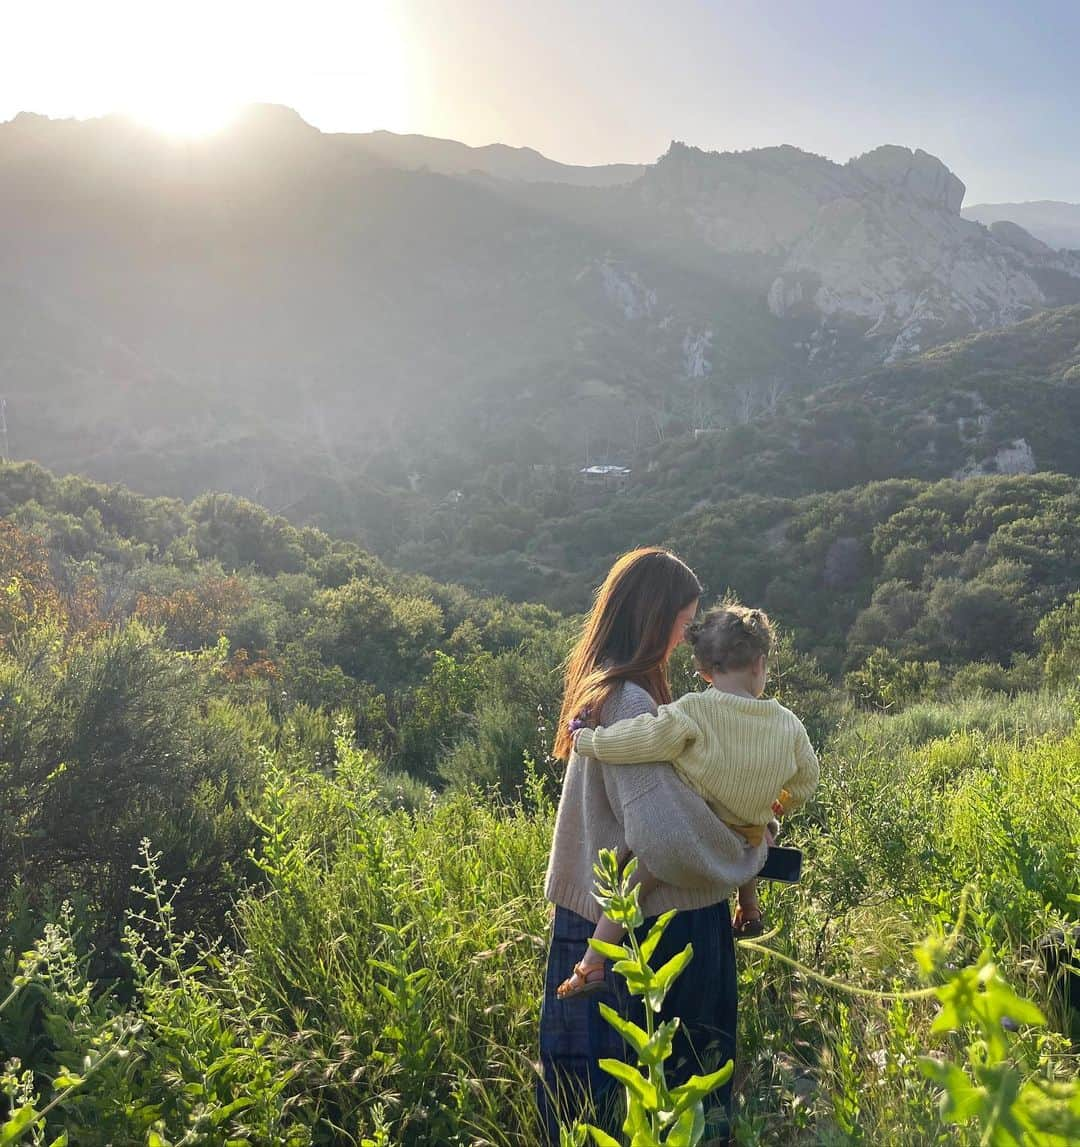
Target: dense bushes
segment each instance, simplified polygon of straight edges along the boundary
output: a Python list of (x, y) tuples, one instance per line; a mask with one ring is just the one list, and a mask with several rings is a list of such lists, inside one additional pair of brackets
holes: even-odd
[[(70, 917), (62, 917), (38, 947), (39, 962), (0, 1019), (2, 1054), (22, 1058), (10, 1078), (31, 1072), (21, 1094), (62, 1100), (48, 1118), (49, 1137), (66, 1128), (73, 1143), (225, 1143), (535, 1144), (532, 1065), (548, 916), (539, 890), (550, 836), (554, 785), (533, 771), (511, 805), (460, 791), (402, 812), (379, 795), (384, 780), (377, 762), (339, 738), (333, 777), (304, 766), (267, 766), (257, 804), (260, 882), (242, 895), (235, 914), (237, 935), (225, 945), (199, 945), (179, 935), (153, 846), (138, 861), (136, 911), (124, 944), (135, 991), (130, 1001), (87, 985)], [(1029, 957), (1033, 939), (1073, 915), (1080, 812), (1059, 796), (1080, 786), (1080, 750), (1069, 705), (1051, 694), (912, 708), (899, 715), (847, 719), (825, 750), (820, 798), (787, 828), (788, 839), (807, 850), (806, 879), (797, 889), (765, 888), (766, 909), (780, 931), (776, 949), (820, 973), (869, 989), (919, 985), (911, 944), (952, 924), (961, 887), (968, 887), (968, 919), (947, 957), (956, 970), (989, 950), (1008, 979), (1052, 1016), (1048, 1032), (1022, 1029), (1009, 1056), (1020, 1079), (1066, 1080), (1072, 1071), (1052, 984)], [(932, 1033), (936, 1002), (852, 999), (760, 955), (742, 953), (736, 1140), (743, 1144), (977, 1142), (966, 1122), (950, 1127), (914, 1060), (919, 1049), (963, 1063), (970, 1036)], [(15, 955), (0, 963), (0, 1001), (8, 995)], [(68, 1094), (61, 1067), (85, 1074), (88, 1079)], [(97, 1064), (118, 1043), (131, 1054)]]
[(812, 651), (830, 671), (857, 668), (878, 647), (903, 660), (939, 661), (949, 669), (976, 660), (1008, 666), (1015, 657), (1035, 652), (1038, 621), (1073, 591), (1074, 569), (1065, 555), (1076, 551), (1072, 536), (1080, 502), (1078, 481), (1057, 474), (923, 482), (893, 480), (790, 502), (749, 498), (702, 511), (671, 529), (671, 541), (710, 585), (730, 585), (746, 600), (759, 601), (790, 627), (801, 648)]
[[(19, 1059), (0, 1079), (10, 1112), (50, 1109), (45, 1143), (66, 1127), (72, 1143), (532, 1143), (531, 1067), (547, 913), (540, 891), (556, 786), (548, 753), (571, 624), (552, 614), (389, 571), (363, 552), (226, 499), (186, 509), (12, 466), (0, 470), (0, 492), (17, 520), (0, 522), (0, 998), (0, 1060)], [(956, 955), (973, 960), (987, 946), (1029, 993), (1050, 1005), (1050, 989), (1028, 956), (1035, 936), (1074, 920), (1080, 821), (1064, 794), (1080, 786), (1080, 759), (1069, 692), (1038, 692), (1044, 673), (1059, 687), (1076, 683), (1077, 598), (1062, 581), (1071, 481), (1043, 478), (943, 484), (890, 483), (801, 503), (727, 506), (698, 542), (707, 576), (710, 550), (748, 533), (755, 543), (729, 549), (722, 569), (752, 580), (781, 622), (797, 621), (773, 657), (770, 691), (801, 714), (824, 751), (820, 798), (786, 830), (810, 858), (803, 886), (765, 895), (783, 953), (867, 988), (914, 980), (909, 942), (946, 923), (962, 887), (970, 885), (971, 922)], [(952, 1136), (910, 1054), (934, 1042), (929, 1004), (845, 1003), (780, 966), (744, 964), (739, 1130), (743, 1142), (927, 1142)], [(1020, 1036), (1025, 1074), (1063, 1075), (1061, 1038)], [(848, 669), (859, 712), (805, 649), (809, 643)], [(683, 648), (672, 665), (676, 692), (698, 686)], [(1030, 651), (1001, 657), (1005, 639)]]
[(0, 911), (18, 880), (36, 908), (68, 898), (81, 905), (103, 952), (115, 944), (125, 909), (130, 905), (130, 869), (140, 839), (150, 835), (163, 854), (162, 873), (167, 880), (187, 879), (188, 886), (179, 904), (183, 919), (220, 927), (254, 836), (238, 802), (256, 783), (258, 760), (222, 710), (209, 708), (207, 668), (161, 647), (151, 632), (134, 622), (73, 647), (65, 655), (39, 656), (28, 664), (0, 656), (0, 785), (5, 807), (0, 859), (6, 885), (0, 889)]
[[(1042, 474), (928, 482), (892, 479), (849, 490), (792, 500), (748, 496), (711, 501), (672, 522), (648, 497), (613, 501), (581, 516), (557, 546), (560, 567), (576, 570), (574, 604), (584, 606), (588, 587), (600, 580), (621, 536), (636, 539), (655, 528), (694, 566), (714, 597), (732, 587), (744, 600), (762, 604), (783, 622), (798, 645), (834, 674), (858, 668), (879, 647), (903, 661), (939, 661), (947, 671), (975, 660), (1007, 667), (1045, 646), (1035, 627), (1075, 589), (1071, 573), (1080, 509), (1080, 487), (1074, 478)], [(251, 661), (273, 664), (285, 689), (307, 702), (370, 707), (372, 694), (384, 696), (387, 719), (374, 746), (395, 751), (397, 714), (412, 710), (406, 696), (430, 674), (435, 649), (463, 660), (478, 650), (498, 655), (552, 629), (556, 617), (544, 608), (475, 597), (463, 589), (389, 571), (370, 555), (311, 529), (300, 530), (236, 498), (204, 498), (188, 511), (173, 502), (139, 500), (122, 491), (72, 479), (55, 480), (27, 465), (0, 468), (0, 502), (10, 504), (22, 532), (44, 538), (68, 596), (78, 588), (106, 616), (137, 614), (164, 627), (171, 643), (183, 648), (203, 648), (221, 632)], [(86, 535), (73, 552), (68, 517), (83, 521)], [(468, 573), (455, 556), (445, 567)]]
[(1057, 608), (1043, 618), (1035, 632), (1045, 657), (1047, 678), (1053, 683), (1075, 685), (1080, 681), (1080, 592), (1071, 595)]
[[(207, 495), (187, 509), (172, 501), (140, 499), (126, 491), (75, 479), (55, 479), (31, 464), (0, 466), (0, 500), (14, 515), (0, 536), (0, 573), (9, 592), (0, 604), (0, 641), (28, 625), (35, 613), (52, 617), (61, 644), (138, 619), (160, 635), (161, 648), (196, 654), (228, 643), (221, 674), (244, 700), (268, 705), (276, 719), (285, 720), (295, 704), (353, 713), (357, 738), (399, 768), (429, 780), (438, 776), (440, 762), (484, 725), (475, 715), (481, 702), (498, 707), (527, 675), (533, 708), (513, 738), (514, 769), (519, 775), (522, 748), (540, 753), (535, 705), (550, 702), (549, 674), (563, 656), (562, 637), (551, 640), (558, 618), (546, 608), (477, 597), (460, 588), (393, 572), (352, 544), (336, 542), (312, 529), (301, 530), (238, 498)], [(528, 675), (521, 673), (518, 649), (527, 641), (536, 660)]]

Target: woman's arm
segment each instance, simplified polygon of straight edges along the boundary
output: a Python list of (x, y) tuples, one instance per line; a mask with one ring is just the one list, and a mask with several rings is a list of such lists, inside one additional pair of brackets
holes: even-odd
[[(660, 882), (682, 888), (718, 887), (732, 890), (754, 876), (764, 862), (764, 849), (750, 847), (715, 815), (701, 797), (681, 782), (669, 764), (655, 763), (629, 767), (600, 764), (610, 806), (622, 825), (628, 848)], [(645, 689), (626, 683), (605, 707), (604, 720), (612, 722), (655, 710), (655, 704)]]

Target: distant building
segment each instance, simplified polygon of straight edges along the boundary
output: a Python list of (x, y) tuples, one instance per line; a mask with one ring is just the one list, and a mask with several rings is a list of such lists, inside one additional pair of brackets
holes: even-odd
[(586, 482), (599, 483), (616, 483), (627, 480), (631, 474), (631, 469), (622, 466), (605, 464), (606, 465), (592, 465), (582, 468), (580, 472)]

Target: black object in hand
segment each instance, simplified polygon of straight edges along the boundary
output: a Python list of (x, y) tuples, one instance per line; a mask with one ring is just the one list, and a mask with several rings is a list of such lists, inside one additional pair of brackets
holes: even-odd
[(803, 853), (800, 849), (772, 846), (768, 850), (766, 862), (758, 874), (758, 878), (779, 881), (789, 883), (796, 883), (800, 880), (803, 857)]

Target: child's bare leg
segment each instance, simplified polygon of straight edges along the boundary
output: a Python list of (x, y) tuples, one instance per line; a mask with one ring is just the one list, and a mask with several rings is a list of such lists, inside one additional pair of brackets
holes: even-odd
[(738, 889), (738, 903), (733, 924), (734, 931), (738, 934), (747, 935), (756, 934), (761, 931), (762, 913), (758, 896), (758, 880), (752, 879)]
[[(616, 943), (622, 940), (626, 929), (606, 916), (602, 916), (593, 933), (593, 938), (609, 943)], [(639, 861), (631, 882), (631, 887), (637, 885), (639, 892), (639, 902), (659, 886), (661, 882)], [(586, 967), (602, 965), (606, 958), (589, 945), (580, 962)]]
[[(603, 966), (606, 958), (590, 946), (586, 948), (572, 975), (557, 988), (558, 998), (568, 998), (581, 993), (589, 984), (598, 984), (602, 979)], [(623, 937), (625, 931), (622, 926), (603, 915), (593, 932), (593, 938), (609, 943), (618, 943)], [(662, 883), (639, 861), (631, 883), (639, 888), (639, 897), (643, 898)], [(579, 967), (585, 974), (578, 972)]]
[(749, 881), (738, 889), (738, 906), (743, 912), (752, 911), (760, 912), (760, 904), (758, 896), (758, 882), (756, 878)]
[[(607, 943), (617, 943), (623, 938), (625, 930), (621, 925), (603, 915), (593, 933), (593, 938)], [(605, 957), (590, 945), (587, 949), (580, 962), (586, 966), (590, 966), (604, 963)]]

